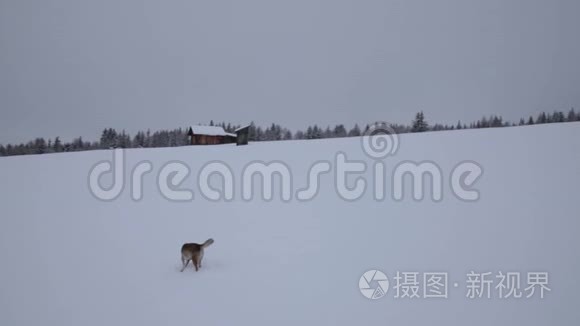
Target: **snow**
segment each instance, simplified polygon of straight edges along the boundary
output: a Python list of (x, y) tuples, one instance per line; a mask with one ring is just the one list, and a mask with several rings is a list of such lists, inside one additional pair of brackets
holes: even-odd
[(232, 133), (227, 133), (222, 127), (216, 126), (194, 125), (195, 126), (191, 126), (191, 128), (194, 134), (199, 135), (221, 136), (231, 136), (235, 137), (237, 135)]
[(249, 123), (248, 125), (245, 125), (240, 127), (236, 129), (235, 128), (235, 132), (237, 132), (243, 129), (250, 127)]
[[(144, 160), (151, 162), (154, 171), (144, 176), (143, 200), (133, 201), (127, 187), (119, 198), (110, 202), (99, 201), (88, 191), (87, 180), (92, 165), (112, 158), (111, 150), (0, 158), (0, 325), (354, 325), (573, 325), (580, 319), (578, 278), (580, 274), (578, 195), (580, 180), (580, 123), (567, 123), (525, 127), (472, 130), (401, 135), (398, 154), (384, 160), (389, 171), (400, 161), (436, 161), (446, 178), (457, 163), (467, 160), (478, 162), (485, 170), (476, 186), (482, 196), (478, 202), (463, 202), (452, 195), (446, 182), (442, 202), (414, 201), (408, 194), (403, 201), (375, 201), (370, 194), (357, 201), (343, 201), (333, 189), (334, 173), (321, 175), (319, 195), (311, 201), (281, 201), (278, 192), (270, 202), (260, 199), (242, 200), (237, 187), (233, 202), (214, 202), (204, 199), (196, 185), (197, 173), (207, 161), (223, 161), (233, 169), (238, 188), (241, 171), (251, 160), (284, 162), (292, 169), (295, 190), (305, 186), (310, 165), (319, 160), (332, 161), (338, 151), (346, 154), (350, 160), (374, 161), (361, 151), (360, 138), (252, 143), (247, 146), (213, 146), (126, 150), (127, 169)], [(368, 300), (359, 292), (359, 277), (372, 268), (383, 271), (392, 281), (396, 271), (445, 271), (460, 287), (449, 286), (449, 299), (395, 299), (393, 287), (379, 300)], [(551, 292), (543, 299), (466, 299), (465, 274), (472, 270), (482, 272), (549, 271)], [(182, 186), (193, 189), (195, 197), (191, 202), (166, 201), (156, 188), (158, 170), (169, 161), (187, 162), (192, 171)], [(196, 273), (190, 265), (182, 274), (179, 249), (184, 242), (202, 242), (211, 237), (216, 242), (206, 250), (202, 269)]]

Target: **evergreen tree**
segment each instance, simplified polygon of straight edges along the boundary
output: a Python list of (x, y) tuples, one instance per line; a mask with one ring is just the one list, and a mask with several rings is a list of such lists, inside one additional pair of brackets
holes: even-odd
[(265, 140), (265, 136), (263, 131), (261, 127), (257, 127), (256, 129), (255, 140), (258, 141), (263, 141)]
[(322, 138), (322, 130), (316, 125), (315, 124), (312, 130), (313, 134), (313, 139), (318, 139)]
[(490, 118), (490, 126), (493, 127), (503, 127), (502, 118), (497, 116), (492, 116), (494, 117)]
[(124, 131), (126, 130), (122, 130), (121, 134), (118, 135), (117, 144), (118, 147), (123, 148), (130, 148), (131, 146), (131, 141), (130, 136)]
[(146, 147), (146, 137), (144, 132), (139, 131), (134, 137), (133, 141), (132, 146), (135, 147), (139, 148)]
[(351, 137), (356, 137), (361, 136), (361, 131), (358, 125), (359, 124), (355, 124), (355, 126), (349, 131), (348, 136)]
[(334, 138), (335, 136), (331, 130), (329, 125), (328, 127), (327, 125), (327, 127), (322, 134), (321, 138)]
[(80, 151), (88, 149), (89, 148), (85, 148), (85, 144), (83, 142), (82, 137), (74, 138), (71, 144), (71, 150), (74, 151)]
[(425, 120), (423, 111), (421, 111), (416, 114), (416, 118), (413, 122), (412, 128), (412, 132), (423, 132), (428, 130), (428, 125), (426, 121)]
[(251, 122), (251, 123), (248, 130), (248, 140), (251, 141), (257, 141), (256, 132), (256, 127), (254, 123), (255, 122)]
[(533, 125), (535, 124), (534, 121), (533, 117), (531, 116), (530, 115), (527, 123), (527, 125)]
[(288, 130), (287, 129), (284, 131), (283, 138), (281, 139), (286, 140), (292, 140), (292, 133)]
[(275, 140), (275, 141), (283, 139), (282, 138), (282, 131), (280, 126), (273, 123), (270, 128), (271, 138), (271, 140)]
[(65, 149), (64, 148), (61, 141), (59, 137), (57, 136), (54, 141), (53, 147), (53, 151), (57, 153), (60, 152), (61, 152)]
[(307, 129), (305, 137), (307, 138), (305, 139), (311, 139), (315, 138), (313, 136), (313, 128), (309, 126)]
[(300, 140), (302, 139), (306, 139), (306, 136), (303, 131), (298, 130), (298, 132), (297, 130), (294, 136), (294, 139)]
[(565, 118), (563, 112), (559, 111), (554, 111), (552, 115), (552, 122), (556, 123), (560, 123), (565, 121)]
[(117, 133), (114, 129), (110, 128), (106, 128), (108, 129), (103, 130), (100, 143), (101, 148), (107, 149), (108, 148), (113, 148), (117, 147)]
[(484, 115), (481, 119), (480, 124), (480, 128), (488, 128), (490, 127), (490, 123), (489, 122), (485, 116)]
[(347, 132), (345, 127), (341, 124), (337, 125), (336, 125), (333, 131), (334, 137), (340, 137), (338, 138), (347, 137)]
[(39, 154), (43, 154), (45, 153), (47, 149), (46, 142), (44, 138), (36, 138), (33, 145), (34, 151), (34, 153)]
[[(571, 122), (572, 121), (576, 121), (577, 119), (577, 118), (574, 108), (571, 108), (569, 112), (568, 113), (567, 118), (566, 120)], [(580, 118), (580, 115), (579, 116)]]
[(543, 113), (540, 113), (536, 121), (537, 124), (542, 124), (547, 123), (547, 117), (545, 113), (546, 112), (541, 112)]

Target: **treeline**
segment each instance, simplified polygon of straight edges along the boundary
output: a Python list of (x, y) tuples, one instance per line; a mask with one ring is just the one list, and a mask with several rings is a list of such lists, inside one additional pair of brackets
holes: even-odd
[[(117, 148), (144, 148), (185, 146), (189, 144), (187, 133), (187, 129), (181, 128), (172, 130), (150, 131), (139, 131), (132, 137), (123, 130), (119, 132), (112, 128), (105, 128), (102, 133), (99, 141), (86, 141), (79, 137), (70, 142), (63, 143), (59, 137), (53, 139), (37, 138), (27, 143), (12, 145), (0, 145), (0, 156), (4, 156), (51, 153)], [(501, 116), (483, 117), (477, 121), (466, 124), (459, 121), (455, 124), (437, 124), (430, 125), (422, 112), (418, 112), (410, 125), (392, 124), (391, 128), (397, 133), (468, 129), (482, 128), (505, 127), (563, 122), (580, 121), (580, 113), (572, 109), (566, 114), (560, 111), (555, 111), (551, 113), (542, 112), (535, 119), (531, 115), (528, 119), (521, 118), (518, 123), (504, 121)], [(293, 133), (288, 129), (277, 124), (273, 124), (265, 128), (251, 123), (249, 130), (249, 141), (271, 141), (301, 139), (313, 139), (351, 137), (361, 136), (372, 127), (368, 124), (362, 128), (356, 124), (349, 130), (342, 124), (331, 127), (309, 126), (304, 130), (299, 130)], [(241, 126), (223, 122), (216, 124), (211, 120), (209, 126), (219, 126), (232, 133)]]

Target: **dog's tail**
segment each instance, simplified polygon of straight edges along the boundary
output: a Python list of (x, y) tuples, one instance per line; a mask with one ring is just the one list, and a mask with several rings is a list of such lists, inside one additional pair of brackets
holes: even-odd
[(201, 246), (203, 247), (201, 248), (205, 248), (209, 246), (214, 243), (214, 240), (210, 238), (211, 239), (206, 240)]

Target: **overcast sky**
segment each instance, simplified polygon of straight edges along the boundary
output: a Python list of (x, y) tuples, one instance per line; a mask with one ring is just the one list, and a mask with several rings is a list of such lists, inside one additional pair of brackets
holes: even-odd
[(241, 124), (252, 121), (264, 125), (275, 122), (294, 129), (316, 123), (322, 125), (365, 123), (377, 120), (407, 123), (422, 109), (430, 122), (472, 121), (484, 115), (499, 114), (510, 120), (545, 110), (580, 108), (580, 1), (574, 0), (263, 0), (152, 1), (140, 0), (0, 0), (0, 143), (23, 141), (39, 136), (69, 140), (78, 135), (95, 141), (104, 127), (124, 128), (132, 133), (140, 129), (170, 128), (223, 120)]

